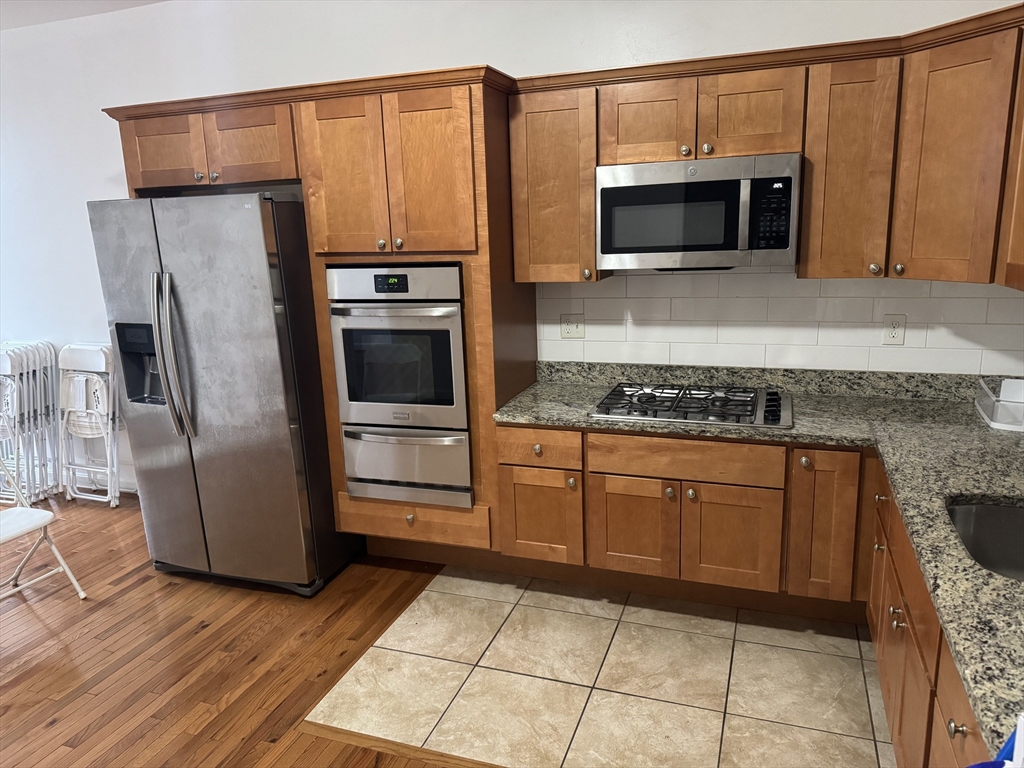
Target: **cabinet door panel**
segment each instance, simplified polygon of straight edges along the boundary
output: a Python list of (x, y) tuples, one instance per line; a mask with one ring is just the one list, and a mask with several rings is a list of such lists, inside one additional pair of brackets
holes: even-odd
[(210, 172), (219, 174), (211, 183), (230, 183), (297, 178), (295, 150), (290, 105), (281, 105), (227, 110), (203, 114), (204, 133)]
[(582, 479), (579, 473), (559, 470), (499, 465), (499, 486), (501, 533), (501, 550), (502, 554), (574, 564), (583, 564), (583, 514)]
[[(948, 645), (944, 637), (940, 640), (940, 649), (936, 689), (937, 699), (941, 704), (944, 719), (941, 733), (932, 734), (947, 742), (955, 757), (953, 765), (961, 768), (991, 759), (987, 747)], [(951, 718), (954, 722), (954, 726), (964, 726), (966, 731), (949, 740), (946, 726)]]
[[(193, 114), (126, 121), (119, 124), (129, 191), (149, 187), (182, 186), (209, 183), (206, 149), (201, 114)], [(196, 179), (197, 172), (202, 178)]]
[[(677, 160), (694, 156), (696, 136), (697, 78), (679, 78), (675, 79), (601, 86), (598, 90), (599, 122), (599, 164), (611, 164)], [(688, 155), (681, 154), (682, 145), (688, 148)]]
[(858, 507), (860, 454), (851, 452), (792, 450), (790, 464), (789, 509), (788, 590), (790, 594), (829, 599), (847, 602), (851, 599)]
[[(912, 639), (908, 636), (905, 641), (906, 652), (898, 729), (893, 741), (898, 766), (924, 766), (927, 753), (932, 711), (933, 691), (926, 672)], [(907, 629), (899, 630), (906, 633)]]
[(906, 278), (988, 283), (992, 278), (995, 242), (1018, 32), (1014, 29), (910, 54), (906, 56), (890, 262), (903, 265)]
[(1020, 56), (1019, 61), (1014, 117), (1011, 132), (1011, 141), (1003, 196), (996, 270), (996, 282), (1024, 292), (1024, 56)]
[[(809, 68), (805, 149), (800, 276), (818, 278), (884, 276), (892, 189), (900, 61), (897, 57), (884, 59), (814, 65)], [(879, 272), (871, 273), (870, 264), (878, 264)]]
[(908, 636), (905, 631), (893, 630), (891, 624), (894, 616), (889, 613), (889, 609), (903, 611), (903, 606), (900, 596), (900, 590), (891, 558), (885, 556), (883, 568), (883, 581), (880, 629), (879, 636), (875, 638), (876, 654), (880, 686), (889, 729), (890, 737), (896, 737), (902, 690), (906, 648), (905, 640)]
[(473, 251), (477, 247), (469, 85), (385, 94), (383, 99), (385, 146), (393, 244), (397, 251)]
[(885, 619), (883, 605), (885, 598), (885, 566), (887, 558), (886, 554), (887, 544), (881, 521), (874, 518), (874, 532), (872, 548), (871, 581), (867, 602), (867, 620), (872, 639), (876, 648), (876, 657), (885, 625)]
[(933, 708), (931, 730), (927, 764), (928, 768), (961, 768), (951, 742), (947, 735), (946, 728), (947, 719), (941, 707), (941, 700), (936, 699)]
[(681, 577), (687, 580), (720, 585), (777, 592), (780, 581), (784, 491), (708, 484), (683, 483), (682, 489), (686, 497), (682, 501)]
[[(806, 74), (804, 66), (699, 77), (697, 157), (749, 155), (800, 152), (803, 148), (805, 85)], [(703, 144), (713, 145), (712, 153), (704, 153)]]
[[(390, 252), (391, 240), (385, 171), (384, 143), (380, 95), (345, 97), (296, 104), (296, 124), (298, 136), (298, 157), (315, 253)], [(378, 248), (378, 241), (384, 241), (385, 248)]]
[[(588, 474), (587, 481), (587, 562), (590, 566), (643, 574), (679, 578), (679, 483), (654, 479)], [(665, 494), (671, 488), (672, 495)]]
[(522, 94), (510, 97), (510, 139), (515, 279), (521, 282), (577, 282), (585, 280), (582, 270), (589, 269), (592, 279), (596, 269), (595, 215), (596, 121), (596, 88)]

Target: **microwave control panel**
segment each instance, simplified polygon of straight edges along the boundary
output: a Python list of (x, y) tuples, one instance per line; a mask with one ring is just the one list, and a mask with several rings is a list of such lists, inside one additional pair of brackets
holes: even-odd
[(749, 242), (751, 250), (776, 249), (789, 249), (792, 191), (792, 177), (777, 177), (775, 178), (755, 178), (751, 180), (750, 193), (750, 223)]

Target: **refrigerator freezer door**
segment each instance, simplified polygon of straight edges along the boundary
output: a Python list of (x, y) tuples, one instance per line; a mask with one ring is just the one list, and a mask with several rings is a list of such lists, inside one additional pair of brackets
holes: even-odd
[(155, 358), (121, 349), (116, 326), (130, 323), (132, 329), (141, 332), (152, 325), (152, 274), (162, 272), (151, 205), (149, 200), (91, 201), (88, 206), (101, 282), (121, 389), (119, 393), (121, 414), (126, 424), (139, 491), (145, 530), (150, 553), (155, 560), (196, 570), (208, 571), (209, 567), (189, 440), (175, 433), (172, 414), (162, 397), (128, 399), (124, 386), (133, 379), (126, 375), (125, 363), (142, 363), (151, 393), (161, 394), (167, 382), (160, 380)]
[(285, 307), (275, 299), (270, 275), (276, 260), (276, 245), (266, 240), (259, 194), (153, 200), (153, 208), (164, 272), (172, 276), (171, 306), (173, 345), (176, 350), (182, 394), (190, 412), (195, 435), (191, 443), (212, 572), (249, 579), (307, 584), (316, 578), (305, 478), (302, 467), (298, 418), (291, 389), (292, 371), (283, 367), (277, 327)]

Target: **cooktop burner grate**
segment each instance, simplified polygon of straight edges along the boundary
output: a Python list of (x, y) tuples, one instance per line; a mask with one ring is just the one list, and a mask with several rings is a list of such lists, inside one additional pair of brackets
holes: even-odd
[(785, 428), (792, 428), (792, 414), (791, 397), (776, 390), (735, 387), (688, 386), (665, 385), (649, 386), (632, 383), (620, 383), (589, 413), (592, 417), (610, 419), (701, 421), (727, 425)]

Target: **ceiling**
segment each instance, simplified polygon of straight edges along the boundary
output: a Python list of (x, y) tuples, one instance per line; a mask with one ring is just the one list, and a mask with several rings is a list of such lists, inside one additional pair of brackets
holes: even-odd
[(164, 1), (166, 0), (0, 0), (0, 30), (37, 25), (73, 18), (107, 13)]

